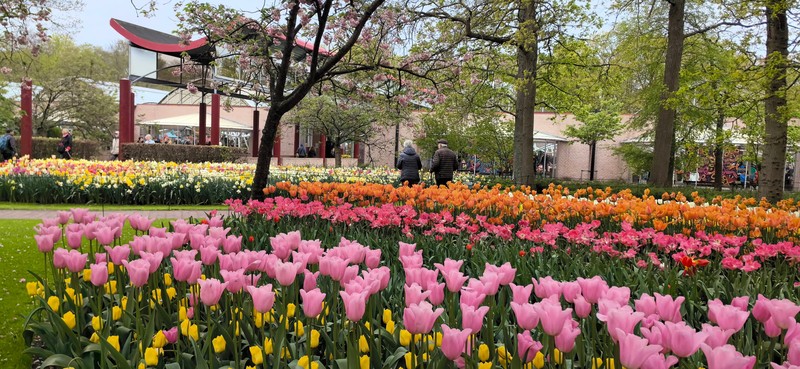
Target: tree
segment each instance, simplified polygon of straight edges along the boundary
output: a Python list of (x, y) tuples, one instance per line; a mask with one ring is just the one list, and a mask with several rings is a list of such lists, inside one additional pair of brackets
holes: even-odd
[(613, 102), (604, 101), (597, 105), (586, 105), (578, 107), (574, 112), (575, 119), (583, 123), (577, 126), (569, 124), (563, 133), (569, 137), (575, 138), (580, 142), (590, 146), (590, 156), (589, 181), (595, 180), (595, 165), (596, 147), (598, 142), (607, 140), (616, 137), (622, 128), (621, 118), (619, 112), (619, 106)]
[(474, 49), (490, 47), (511, 47), (516, 57), (514, 116), (515, 120), (513, 144), (514, 148), (513, 169), (516, 184), (528, 184), (534, 179), (533, 148), (534, 113), (537, 102), (537, 89), (540, 53), (567, 38), (574, 37), (564, 33), (565, 29), (579, 30), (582, 25), (594, 25), (593, 19), (584, 12), (584, 8), (576, 0), (557, 1), (531, 0), (466, 2), (453, 0), (443, 1), (421, 0), (408, 3), (413, 13), (425, 19), (441, 20), (451, 26), (456, 25), (457, 35), (462, 42), (475, 44)]
[(236, 57), (244, 79), (254, 91), (253, 97), (262, 97), (270, 104), (260, 145), (257, 165), (252, 188), (252, 198), (263, 199), (268, 177), (273, 145), (281, 119), (302, 101), (315, 85), (323, 81), (354, 72), (384, 68), (415, 74), (414, 61), (402, 62), (391, 56), (391, 43), (396, 39), (389, 34), (397, 28), (399, 16), (390, 6), (379, 12), (386, 0), (360, 0), (344, 2), (332, 0), (303, 2), (284, 2), (278, 7), (263, 7), (252, 13), (246, 13), (220, 5), (215, 7), (199, 1), (189, 1), (178, 15), (182, 22), (181, 28), (187, 35), (196, 32), (204, 34), (212, 44)]
[(373, 144), (377, 133), (383, 128), (394, 127), (396, 122), (402, 121), (402, 116), (408, 116), (408, 114), (402, 114), (402, 110), (389, 106), (391, 102), (378, 99), (366, 101), (355, 96), (340, 95), (329, 93), (324, 95), (305, 98), (290, 115), (289, 120), (322, 134), (334, 145), (335, 167), (341, 167), (341, 145), (347, 142), (361, 142), (368, 145)]

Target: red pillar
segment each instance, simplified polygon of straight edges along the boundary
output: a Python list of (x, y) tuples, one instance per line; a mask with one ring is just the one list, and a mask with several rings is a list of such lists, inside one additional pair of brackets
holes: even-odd
[[(273, 157), (277, 157), (277, 161), (278, 165), (282, 165), (281, 146), (281, 141), (280, 132), (276, 135), (273, 148)], [(280, 129), (280, 127), (277, 128)]]
[(198, 145), (206, 145), (205, 139), (206, 135), (206, 104), (204, 101), (199, 104), (199, 122)]
[(326, 137), (323, 133), (321, 136), (320, 134), (320, 145), (319, 154), (320, 156), (323, 160), (323, 166), (326, 166)]
[(359, 157), (359, 153), (360, 145), (358, 141), (355, 141), (353, 147), (353, 157), (354, 159), (358, 159)]
[(252, 157), (258, 157), (259, 141), (259, 110), (256, 108), (253, 112), (253, 119), (252, 124), (253, 122), (252, 141)]
[(21, 139), (20, 140), (20, 155), (24, 156), (25, 155), (32, 156), (32, 137), (33, 133), (32, 124), (32, 81), (27, 78), (21, 86), (21, 110), (23, 111), (23, 115), (21, 119), (20, 130)]
[(135, 129), (134, 131), (135, 123), (135, 111), (136, 107), (135, 102), (135, 93), (131, 92), (130, 97), (130, 119), (128, 125), (128, 132), (129, 142), (136, 142), (135, 135)]
[(216, 93), (212, 94), (211, 111), (211, 145), (220, 145), (220, 95)]
[(120, 143), (119, 159), (124, 159), (123, 143), (129, 143), (133, 141), (132, 132), (131, 128), (132, 124), (129, 124), (131, 117), (130, 109), (131, 101), (130, 97), (131, 93), (131, 84), (130, 80), (124, 78), (120, 80), (119, 105), (119, 121)]

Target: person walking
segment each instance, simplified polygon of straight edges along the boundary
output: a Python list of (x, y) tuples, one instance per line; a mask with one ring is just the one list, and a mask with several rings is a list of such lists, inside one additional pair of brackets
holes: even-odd
[(301, 142), (297, 150), (297, 156), (301, 158), (305, 158), (307, 156), (307, 152), (304, 144), (302, 143)]
[(63, 159), (72, 159), (72, 147), (73, 141), (71, 133), (68, 129), (64, 128), (62, 131), (62, 138), (58, 145), (58, 149), (57, 150), (61, 155)]
[(454, 172), (458, 166), (456, 154), (448, 148), (448, 142), (444, 139), (437, 140), (438, 149), (434, 154), (431, 165), (430, 171), (435, 174), (436, 186), (446, 185), (453, 180)]
[(397, 169), (401, 170), (401, 174), (399, 180), (401, 184), (405, 182), (410, 187), (420, 182), (420, 177), (419, 172), (422, 166), (421, 159), (412, 146), (412, 141), (407, 139), (404, 143), (404, 149), (399, 156), (396, 166)]
[(112, 160), (117, 160), (119, 155), (119, 131), (115, 131), (112, 137), (112, 141), (111, 145), (110, 152), (112, 156)]
[(16, 145), (15, 140), (13, 136), (13, 129), (7, 129), (6, 134), (0, 137), (0, 152), (2, 155), (2, 163), (13, 158), (16, 156)]

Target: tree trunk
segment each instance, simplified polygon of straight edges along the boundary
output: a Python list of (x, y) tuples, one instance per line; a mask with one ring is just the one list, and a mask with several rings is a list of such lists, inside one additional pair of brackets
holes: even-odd
[(717, 118), (715, 133), (714, 162), (714, 186), (718, 191), (722, 191), (723, 180), (723, 154), (724, 156), (722, 139), (724, 124), (724, 113), (720, 112)]
[(342, 165), (342, 159), (341, 144), (339, 140), (335, 141), (333, 151), (334, 149), (335, 165), (336, 168), (340, 168)]
[(765, 143), (761, 168), (759, 175), (758, 191), (759, 197), (765, 197), (771, 204), (781, 200), (783, 194), (788, 126), (785, 111), (787, 102), (785, 94), (787, 86), (788, 40), (787, 4), (786, 0), (768, 0), (766, 8), (767, 26), (767, 37), (766, 41), (767, 57), (767, 74), (769, 79), (765, 103)]
[(665, 62), (664, 83), (666, 90), (662, 93), (660, 106), (655, 129), (654, 154), (650, 178), (650, 183), (660, 187), (672, 187), (672, 174), (674, 167), (674, 149), (676, 108), (668, 106), (668, 101), (678, 89), (684, 40), (684, 20), (685, 0), (669, 0), (670, 5), (668, 23), (668, 41)]
[(517, 77), (516, 112), (514, 134), (513, 172), (516, 184), (531, 184), (534, 179), (533, 154), (533, 138), (535, 106), (538, 47), (538, 39), (536, 23), (536, 0), (521, 1), (518, 17), (520, 28), (519, 32), (524, 33), (520, 39), (517, 50), (517, 58), (518, 68)]
[(595, 175), (596, 153), (596, 149), (597, 141), (592, 141), (590, 144), (590, 159), (589, 178), (590, 182), (595, 180)]
[(262, 131), (261, 143), (259, 148), (257, 165), (253, 180), (253, 184), (251, 198), (255, 200), (263, 200), (265, 196), (263, 189), (267, 187), (274, 142), (283, 113), (279, 113), (274, 106), (268, 111), (265, 126)]

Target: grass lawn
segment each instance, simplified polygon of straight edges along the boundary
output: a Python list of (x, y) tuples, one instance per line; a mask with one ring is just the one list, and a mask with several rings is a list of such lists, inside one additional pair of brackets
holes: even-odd
[[(43, 255), (38, 251), (33, 237), (35, 233), (33, 228), (40, 220), (0, 220), (0, 311), (4, 313), (0, 323), (0, 368), (12, 368), (29, 369), (31, 364), (30, 358), (22, 353), (25, 348), (22, 335), (25, 318), (33, 307), (32, 303), (25, 290), (25, 281), (31, 281), (35, 280), (29, 271), (42, 275), (44, 269), (43, 262)], [(123, 233), (123, 242), (129, 241), (132, 237), (133, 231), (127, 226)], [(168, 220), (160, 219), (153, 222), (154, 226), (166, 225)]]
[(25, 203), (0, 202), (0, 210), (68, 210), (72, 208), (86, 208), (95, 211), (120, 211), (124, 210), (129, 211), (143, 210), (150, 211), (173, 210), (226, 210), (229, 208), (224, 205), (142, 205), (112, 205), (90, 204), (86, 205), (82, 204), (47, 204)]

